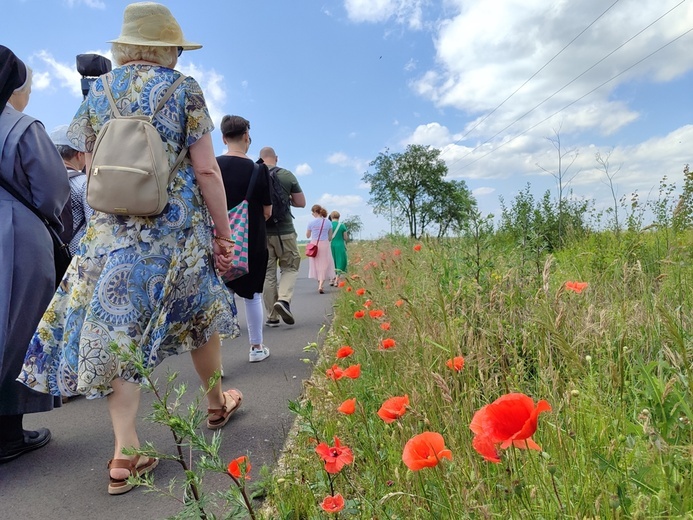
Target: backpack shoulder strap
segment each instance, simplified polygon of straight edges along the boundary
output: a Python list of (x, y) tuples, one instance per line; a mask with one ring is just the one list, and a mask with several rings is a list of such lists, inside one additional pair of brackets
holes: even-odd
[(107, 98), (114, 117), (118, 118), (122, 117), (122, 114), (118, 108), (115, 102), (108, 80), (106, 76), (104, 76), (102, 81), (104, 92)]
[(160, 111), (168, 100), (173, 94), (177, 88), (181, 83), (187, 79), (187, 76), (181, 74), (170, 86), (166, 91), (164, 95), (161, 99), (152, 113), (151, 118), (153, 119), (156, 114)]
[[(181, 74), (168, 88), (163, 96), (151, 114), (150, 119), (153, 119), (156, 114), (160, 111), (168, 100), (173, 94), (178, 86), (188, 77)], [(123, 117), (115, 102), (110, 86), (106, 77), (104, 75), (103, 82), (103, 88), (115, 118)]]

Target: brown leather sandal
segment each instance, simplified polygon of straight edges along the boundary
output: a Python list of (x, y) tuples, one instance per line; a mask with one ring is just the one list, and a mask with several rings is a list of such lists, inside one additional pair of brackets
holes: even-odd
[(146, 474), (154, 469), (158, 465), (159, 459), (153, 458), (148, 458), (146, 462), (138, 466), (137, 463), (140, 459), (140, 457), (133, 460), (125, 459), (112, 459), (108, 462), (109, 478), (108, 494), (115, 495), (123, 494), (133, 489), (134, 485), (128, 482), (128, 478), (122, 479), (117, 479), (110, 477), (110, 469), (125, 469), (129, 470), (131, 476), (135, 477)]
[[(232, 414), (240, 407), (243, 396), (239, 390), (235, 389), (230, 389), (223, 393), (225, 402), (221, 408), (209, 408), (207, 411), (208, 415), (207, 424), (208, 429), (215, 430), (223, 427), (229, 420)], [(232, 408), (228, 408), (226, 404), (226, 398), (228, 396), (233, 401), (234, 405)], [(212, 417), (216, 415), (216, 419)]]

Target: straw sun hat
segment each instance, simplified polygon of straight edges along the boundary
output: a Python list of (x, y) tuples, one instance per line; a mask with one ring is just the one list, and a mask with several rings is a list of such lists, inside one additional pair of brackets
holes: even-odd
[(117, 39), (112, 40), (108, 42), (130, 45), (178, 47), (188, 50), (200, 49), (203, 45), (185, 40), (180, 27), (168, 8), (163, 5), (152, 2), (141, 2), (128, 5), (125, 9), (121, 34)]

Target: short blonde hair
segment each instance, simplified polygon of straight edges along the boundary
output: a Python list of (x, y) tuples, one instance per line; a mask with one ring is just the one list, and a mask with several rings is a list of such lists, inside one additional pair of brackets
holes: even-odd
[(178, 51), (176, 47), (159, 46), (147, 46), (133, 45), (118, 43), (113, 43), (111, 49), (114, 61), (118, 66), (134, 61), (140, 60), (153, 62), (165, 67), (174, 68), (177, 63), (178, 55)]
[(337, 211), (335, 210), (331, 212), (330, 217), (334, 220), (339, 220), (340, 216), (340, 213)]

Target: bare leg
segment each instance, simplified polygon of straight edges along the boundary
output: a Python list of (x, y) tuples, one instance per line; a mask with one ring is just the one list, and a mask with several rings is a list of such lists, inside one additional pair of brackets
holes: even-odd
[[(109, 411), (112, 422), (115, 439), (115, 445), (113, 458), (134, 460), (134, 456), (125, 456), (122, 452), (122, 448), (139, 448), (140, 446), (136, 430), (136, 419), (140, 398), (140, 385), (128, 382), (120, 378), (116, 378), (112, 382), (113, 392), (107, 396)], [(115, 468), (110, 471), (111, 477), (118, 479), (128, 478), (129, 470), (122, 468)]]
[(221, 341), (218, 333), (216, 331), (213, 336), (203, 346), (191, 351), (191, 355), (194, 367), (204, 386), (207, 391), (207, 396), (209, 408), (221, 408), (225, 403), (225, 399), (222, 392), (221, 384), (219, 383), (212, 387), (209, 386), (209, 380), (213, 377), (214, 373), (220, 370), (221, 366)]

